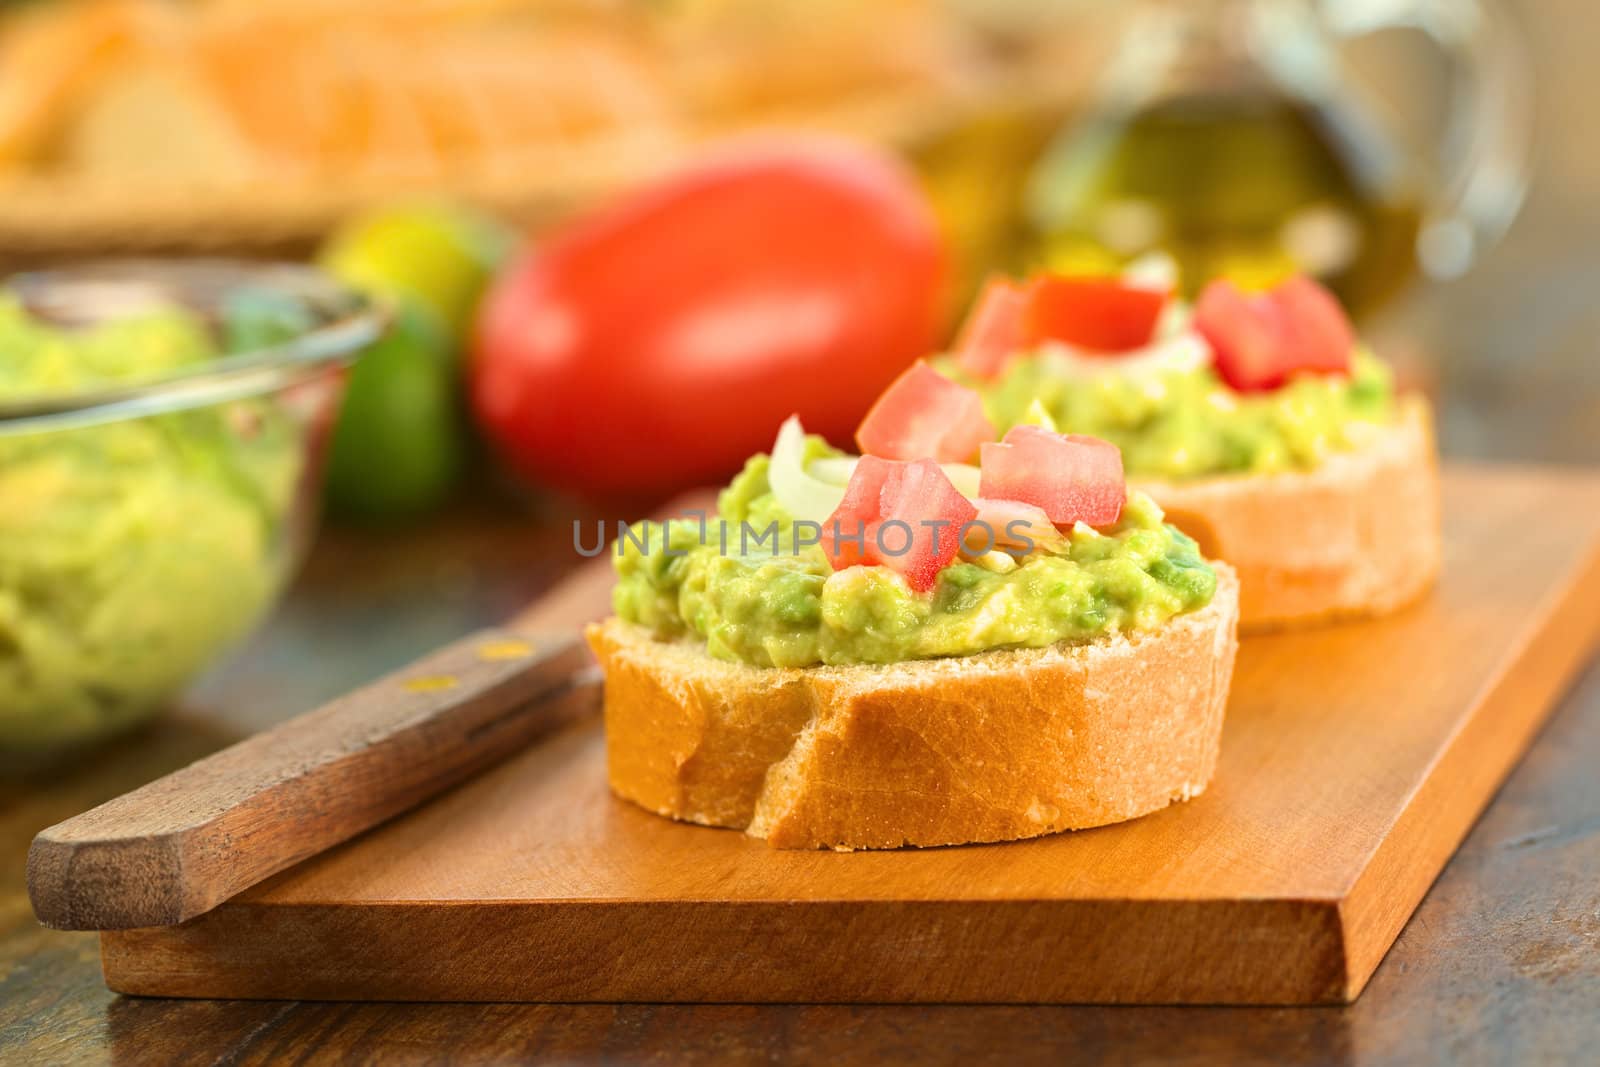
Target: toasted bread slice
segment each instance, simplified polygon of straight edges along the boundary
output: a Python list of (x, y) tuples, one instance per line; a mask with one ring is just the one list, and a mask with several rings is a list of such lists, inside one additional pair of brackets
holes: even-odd
[(1225, 560), (1237, 571), (1240, 583), (1240, 628), (1247, 633), (1343, 618), (1374, 616), (1394, 611), (1416, 600), (1436, 582), (1441, 552), (1439, 482), (1429, 407), (1420, 397), (1404, 398), (1399, 420), (1364, 449), (1331, 457), (1311, 472), (1217, 477), (1182, 484), (1136, 480), (1130, 486), (1148, 492), (1166, 512), (1167, 520), (1197, 540), (1205, 557)]
[(1220, 564), (1217, 594), (1207, 608), (1172, 619), (1159, 630), (1112, 636), (1084, 645), (1064, 644), (886, 665), (762, 668), (712, 659), (697, 641), (657, 641), (646, 630), (614, 618), (589, 628), (588, 637), (605, 670), (605, 714), (610, 784), (617, 794), (661, 815), (702, 824), (739, 828), (780, 848), (884, 848), (1003, 841), (1113, 823), (1152, 812), (1202, 792), (1213, 774), (1236, 649), (1237, 580)]

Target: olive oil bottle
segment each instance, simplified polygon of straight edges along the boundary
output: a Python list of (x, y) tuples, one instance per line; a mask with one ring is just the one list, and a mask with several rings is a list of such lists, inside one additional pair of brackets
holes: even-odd
[(1171, 98), (1127, 116), (1095, 117), (1057, 143), (1035, 170), (1026, 199), (1029, 264), (1061, 270), (1115, 268), (1144, 253), (1160, 249), (1174, 257), (1190, 289), (1217, 275), (1265, 285), (1297, 270), (1321, 278), (1358, 314), (1379, 305), (1416, 273), (1415, 245), (1422, 211), (1418, 195), (1383, 144), (1341, 124), (1337, 115), (1285, 96), (1245, 91)]
[[(1372, 100), (1380, 96), (1404, 106), (1405, 85), (1372, 92), (1347, 75), (1339, 49), (1341, 30), (1326, 13), (1353, 10), (1293, 0), (1137, 0), (1122, 7), (1127, 26), (1098, 91), (1084, 112), (1060, 131), (1030, 173), (1023, 208), (1020, 267), (1094, 271), (1115, 268), (1147, 252), (1161, 250), (1176, 258), (1189, 293), (1217, 275), (1261, 285), (1298, 270), (1324, 280), (1358, 316), (1381, 305), (1424, 268), (1436, 274), (1425, 229), (1436, 221), (1458, 226), (1445, 187), (1463, 184), (1408, 140)], [(1516, 133), (1462, 110), (1462, 127), (1482, 132), (1484, 153), (1495, 150), (1503, 173), (1515, 173)], [(1472, 243), (1463, 223), (1432, 246), (1448, 254), (1452, 238)], [(1470, 180), (1474, 161), (1455, 161), (1454, 176)], [(1345, 27), (1356, 36), (1382, 27)]]

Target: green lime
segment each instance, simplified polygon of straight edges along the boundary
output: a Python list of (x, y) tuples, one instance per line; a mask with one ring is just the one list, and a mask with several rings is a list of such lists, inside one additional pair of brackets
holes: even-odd
[(452, 344), (437, 316), (427, 307), (400, 300), (391, 329), (363, 355), (352, 370), (333, 440), (326, 480), (326, 495), (332, 511), (343, 516), (377, 520), (420, 514), (442, 501), (457, 481), (465, 454), (456, 394), (457, 376)]
[(426, 203), (389, 207), (352, 218), (331, 235), (318, 258), (321, 265), (341, 281), (370, 292), (414, 298), (431, 307), (458, 340), (466, 337), (479, 296), (514, 242), (514, 235), (502, 224), (478, 212), (448, 204)]

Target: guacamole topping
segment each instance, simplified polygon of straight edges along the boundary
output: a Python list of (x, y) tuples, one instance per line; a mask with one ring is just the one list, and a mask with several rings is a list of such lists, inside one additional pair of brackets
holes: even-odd
[[(1217, 579), (1191, 539), (1165, 523), (1160, 509), (1143, 493), (1131, 493), (1117, 525), (1099, 531), (1080, 525), (1069, 532), (1056, 552), (1029, 553), (1016, 565), (957, 561), (940, 572), (933, 590), (919, 595), (887, 567), (858, 565), (835, 572), (820, 546), (799, 545), (794, 520), (778, 502), (768, 483), (769, 457), (757, 454), (720, 496), (717, 512), (703, 524), (694, 519), (636, 524), (616, 545), (614, 608), (619, 617), (648, 627), (660, 638), (703, 639), (711, 656), (763, 666), (878, 663), (970, 654), (992, 649), (1088, 641), (1115, 632), (1149, 629), (1210, 602)], [(839, 456), (819, 438), (809, 437), (805, 446), (812, 461)]]
[[(268, 606), (283, 572), (279, 532), (300, 478), (299, 424), (268, 399), (252, 399), (89, 427), (0, 433), (0, 748), (27, 749), (92, 736), (137, 718), (174, 692), (246, 630)], [(0, 292), (0, 401), (77, 391), (179, 372), (222, 355), (202, 319), (180, 308), (161, 307), (89, 328), (66, 328), (33, 318), (14, 298)]]
[(1119, 446), (1129, 476), (1178, 480), (1221, 474), (1296, 471), (1314, 468), (1331, 454), (1358, 449), (1394, 418), (1394, 385), (1389, 369), (1364, 348), (1353, 355), (1350, 376), (1303, 373), (1271, 392), (1241, 393), (1228, 388), (1209, 366), (1158, 367), (1127, 373), (1119, 362), (1139, 357), (1074, 357), (1049, 347), (1014, 359), (997, 379), (987, 382), (963, 373), (952, 359), (937, 362), (940, 372), (981, 392), (987, 415), (1001, 432), (1016, 424), (1041, 422), (1041, 409), (1061, 432), (1096, 436)]

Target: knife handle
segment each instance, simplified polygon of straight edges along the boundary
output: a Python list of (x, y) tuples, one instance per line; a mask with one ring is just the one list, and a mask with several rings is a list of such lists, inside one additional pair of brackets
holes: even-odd
[(252, 885), (398, 814), (600, 706), (600, 678), (580, 636), (572, 632), (550, 637), (495, 629), (478, 632), (378, 681), (39, 833), (29, 849), (27, 876), (30, 899), (40, 922), (54, 928), (103, 930), (173, 925), (198, 915)]

